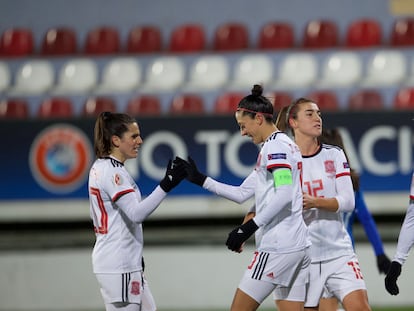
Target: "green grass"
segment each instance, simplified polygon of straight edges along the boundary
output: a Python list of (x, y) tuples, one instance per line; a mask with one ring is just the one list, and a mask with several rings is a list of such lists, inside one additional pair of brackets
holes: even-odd
[[(414, 309), (414, 307), (413, 306), (409, 306), (407, 307), (372, 307), (372, 311), (413, 311)], [(228, 311), (228, 309), (197, 309), (195, 310), (191, 310), (194, 311)], [(259, 308), (258, 311), (276, 311), (276, 309), (274, 308)], [(173, 309), (169, 310), (165, 309), (159, 309), (159, 311), (178, 311), (177, 309)], [(186, 311), (184, 310), (179, 310), (182, 311)]]

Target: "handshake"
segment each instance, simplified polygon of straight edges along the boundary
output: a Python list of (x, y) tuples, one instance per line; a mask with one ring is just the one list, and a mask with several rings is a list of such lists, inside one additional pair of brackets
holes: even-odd
[(185, 178), (191, 182), (200, 186), (202, 186), (207, 176), (199, 172), (199, 171), (194, 161), (190, 156), (187, 161), (177, 156), (173, 161), (169, 160), (164, 178), (160, 181), (160, 186), (165, 192), (169, 192), (181, 182)]
[[(165, 176), (160, 183), (161, 188), (166, 192), (168, 192), (180, 183), (185, 178), (196, 185), (203, 186), (207, 176), (199, 172), (199, 171), (193, 159), (189, 156), (187, 161), (177, 156), (173, 161), (170, 160), (168, 164)], [(242, 245), (258, 228), (258, 227), (252, 218), (249, 221), (237, 227), (229, 233), (226, 243), (229, 250), (240, 253), (242, 250)]]

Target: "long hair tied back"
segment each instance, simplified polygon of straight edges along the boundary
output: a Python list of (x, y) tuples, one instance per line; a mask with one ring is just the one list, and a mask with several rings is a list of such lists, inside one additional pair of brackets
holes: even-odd
[(245, 97), (238, 103), (237, 111), (242, 111), (250, 114), (253, 116), (259, 113), (263, 115), (268, 120), (273, 120), (273, 106), (271, 102), (267, 98), (263, 96), (263, 87), (257, 84), (252, 87), (251, 94)]
[(137, 121), (134, 118), (126, 114), (120, 113), (112, 113), (107, 111), (99, 114), (99, 115), (95, 123), (94, 134), (94, 150), (96, 157), (101, 158), (108, 156), (111, 152), (112, 148), (112, 136), (115, 135), (121, 137), (128, 129), (128, 125)]

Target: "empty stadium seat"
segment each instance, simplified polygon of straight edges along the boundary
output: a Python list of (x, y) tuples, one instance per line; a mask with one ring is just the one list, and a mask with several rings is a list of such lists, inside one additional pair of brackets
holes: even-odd
[(214, 104), (213, 112), (216, 114), (230, 114), (234, 115), (234, 114), (241, 99), (243, 99), (247, 94), (240, 92), (227, 92), (217, 97), (217, 98)]
[(11, 28), (4, 31), (1, 36), (0, 41), (0, 56), (7, 57), (16, 57), (27, 56), (33, 54), (34, 50), (34, 40), (32, 31), (30, 29), (22, 28)]
[(385, 50), (381, 51), (377, 51), (372, 53), (368, 59), (366, 66), (367, 67), (366, 74), (362, 82), (362, 86), (367, 87), (374, 87), (389, 86), (396, 85), (400, 83), (406, 78), (407, 68), (406, 60), (404, 55), (402, 52), (395, 50)]
[(102, 26), (91, 30), (87, 34), (84, 46), (84, 53), (91, 55), (97, 55), (112, 54), (120, 52), (121, 48), (120, 37), (117, 29), (113, 27), (106, 26)]
[(219, 25), (216, 29), (214, 35), (213, 46), (213, 50), (218, 51), (230, 51), (243, 50), (248, 48), (249, 44), (249, 35), (248, 31), (247, 26), (241, 23), (234, 23), (230, 22)]
[(274, 65), (272, 60), (269, 56), (262, 54), (247, 54), (241, 57), (235, 62), (234, 68), (233, 77), (229, 85), (228, 89), (241, 89), (243, 90), (251, 88), (255, 84), (260, 84), (265, 86), (273, 79), (274, 69)]
[(265, 94), (266, 97), (272, 102), (274, 109), (275, 112), (279, 111), (282, 108), (286, 106), (290, 105), (293, 100), (293, 95), (289, 92), (282, 91), (278, 91), (276, 92), (270, 92)]
[(139, 88), (143, 92), (149, 92), (158, 91), (162, 92), (171, 91), (176, 89), (182, 86), (185, 80), (185, 67), (182, 60), (180, 58), (172, 56), (160, 56), (160, 57), (152, 59), (150, 63), (147, 66), (145, 74), (145, 83)]
[(304, 32), (303, 39), (303, 47), (308, 48), (332, 48), (338, 46), (338, 27), (334, 21), (320, 19), (316, 20), (309, 21), (306, 25)]
[(316, 58), (311, 53), (301, 52), (294, 52), (286, 55), (284, 59), (282, 59), (277, 67), (277, 78), (272, 88), (279, 89), (284, 89), (305, 88), (315, 83), (318, 75), (318, 64)]
[(15, 119), (25, 119), (29, 117), (29, 110), (27, 101), (20, 99), (5, 99), (0, 102), (0, 118)]
[(228, 60), (224, 57), (220, 55), (205, 55), (199, 57), (190, 65), (189, 72), (189, 77), (188, 82), (184, 87), (183, 85), (183, 90), (188, 91), (204, 91), (209, 90), (218, 89), (224, 86), (228, 82), (230, 75), (230, 70)]
[(181, 53), (186, 52), (198, 52), (204, 50), (206, 46), (206, 41), (204, 27), (200, 24), (183, 24), (174, 29), (171, 34), (169, 44), (168, 50), (171, 52)]
[(174, 97), (170, 106), (169, 113), (175, 115), (201, 114), (205, 112), (204, 102), (202, 97), (198, 95), (192, 94), (182, 94)]
[(131, 29), (128, 35), (127, 44), (127, 53), (143, 53), (160, 52), (162, 49), (162, 37), (160, 29), (158, 27), (150, 25), (146, 25), (142, 26), (137, 26)]
[(354, 21), (350, 23), (346, 31), (346, 39), (345, 46), (353, 48), (362, 48), (367, 47), (378, 46), (382, 44), (382, 28), (380, 22), (374, 19), (362, 18)]
[(360, 111), (379, 110), (384, 109), (385, 105), (381, 93), (373, 89), (368, 89), (364, 90), (359, 90), (351, 94), (349, 98), (347, 108), (352, 111)]
[(56, 27), (48, 30), (44, 36), (41, 49), (41, 54), (46, 55), (54, 56), (55, 55), (71, 55), (77, 53), (78, 46), (76, 33), (74, 29), (66, 27)]
[(337, 111), (339, 108), (339, 104), (337, 96), (334, 92), (330, 91), (313, 91), (306, 96), (306, 97), (314, 101), (322, 112), (327, 111)]
[(321, 66), (321, 77), (318, 82), (318, 86), (323, 88), (336, 87), (349, 87), (355, 85), (362, 77), (362, 71), (363, 67), (361, 58), (360, 58), (359, 54), (353, 52), (347, 51), (342, 51), (338, 52), (334, 52), (326, 56), (323, 60)]
[(407, 17), (405, 18), (400, 18), (395, 21), (391, 32), (391, 37), (390, 44), (393, 46), (413, 46), (414, 44), (414, 18), (412, 17)]
[(69, 118), (74, 116), (73, 104), (70, 100), (66, 98), (52, 97), (42, 101), (39, 107), (37, 114), (38, 118)]
[(8, 65), (6, 62), (0, 61), (0, 92), (2, 92), (9, 88), (11, 81), (11, 73)]
[(141, 81), (142, 77), (142, 69), (140, 64), (135, 58), (123, 57), (118, 57), (112, 59), (107, 63), (103, 67), (101, 76), (102, 78), (101, 82), (95, 90), (95, 93), (110, 93), (127, 92), (136, 89)]
[(31, 60), (25, 62), (18, 67), (15, 73), (15, 77), (13, 86), (9, 89), (8, 94), (13, 96), (18, 95), (37, 95), (42, 94), (50, 90), (54, 84), (55, 74), (53, 66), (49, 61), (45, 60)]
[(107, 111), (112, 112), (116, 112), (117, 110), (116, 104), (115, 100), (110, 97), (94, 97), (86, 100), (83, 107), (82, 111), (82, 115), (86, 117), (94, 117), (98, 116), (101, 112)]
[(414, 109), (414, 89), (413, 87), (409, 87), (407, 88), (403, 88), (398, 91), (395, 96), (393, 103), (393, 108), (397, 110), (409, 110), (413, 111)]
[(127, 113), (133, 116), (150, 116), (148, 115), (157, 116), (162, 113), (161, 104), (159, 98), (155, 96), (145, 95), (135, 97), (129, 100), (127, 105), (126, 112)]
[(78, 58), (69, 60), (63, 64), (59, 71), (58, 76), (58, 80), (56, 88), (54, 88), (52, 92), (55, 94), (83, 94), (88, 92), (95, 88), (97, 84), (98, 78), (98, 69), (96, 64), (93, 60), (86, 58)]
[(290, 23), (284, 22), (269, 22), (260, 29), (257, 46), (260, 49), (280, 49), (293, 48), (295, 44), (294, 35), (294, 31), (293, 27)]

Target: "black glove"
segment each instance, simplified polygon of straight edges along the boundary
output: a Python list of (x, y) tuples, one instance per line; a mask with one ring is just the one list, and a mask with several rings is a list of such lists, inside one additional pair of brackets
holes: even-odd
[(249, 221), (242, 225), (236, 228), (229, 233), (226, 243), (227, 246), (230, 250), (238, 252), (240, 250), (243, 243), (258, 229), (258, 227), (252, 218)]
[(392, 261), (390, 267), (390, 268), (385, 278), (385, 286), (387, 291), (392, 295), (398, 295), (399, 293), (399, 289), (397, 285), (397, 280), (399, 276), (401, 273), (401, 264), (395, 261)]
[(390, 267), (391, 263), (390, 259), (384, 254), (381, 254), (376, 257), (377, 262), (377, 266), (380, 274), (382, 273), (386, 275)]
[(162, 189), (166, 192), (168, 192), (178, 185), (186, 176), (186, 172), (185, 165), (182, 163), (176, 163), (175, 160), (173, 165), (171, 160), (169, 160), (168, 165), (166, 171), (165, 177), (160, 181), (160, 185)]
[(188, 157), (188, 162), (181, 158), (177, 157), (174, 161), (174, 163), (182, 163), (185, 165), (187, 176), (186, 178), (191, 182), (197, 185), (202, 186), (203, 186), (204, 183), (207, 176), (201, 173), (198, 169), (195, 162), (194, 161), (191, 157)]

